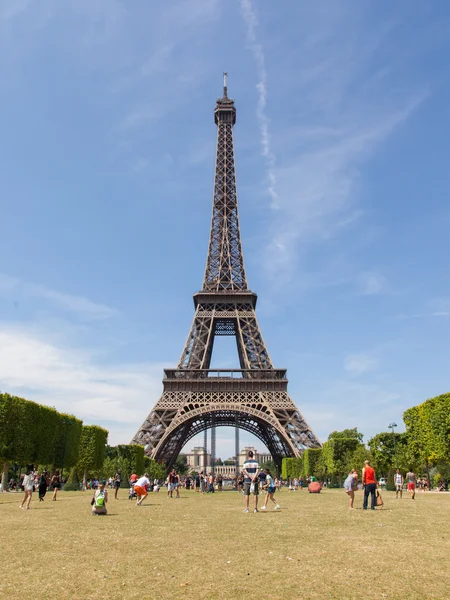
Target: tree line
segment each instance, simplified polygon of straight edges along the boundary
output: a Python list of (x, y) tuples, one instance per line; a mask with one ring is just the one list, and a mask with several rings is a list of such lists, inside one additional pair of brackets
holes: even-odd
[(306, 449), (301, 457), (283, 459), (282, 468), (282, 477), (286, 478), (314, 476), (319, 479), (330, 479), (332, 483), (338, 483), (353, 468), (361, 470), (365, 459), (369, 459), (379, 476), (388, 477), (388, 487), (393, 486), (393, 473), (397, 467), (404, 473), (411, 469), (419, 473), (427, 474), (429, 480), (431, 471), (436, 482), (441, 479), (450, 480), (450, 392), (427, 400), (420, 405), (407, 409), (403, 415), (406, 431), (403, 433), (381, 432), (369, 439), (366, 446), (363, 442), (363, 435), (355, 428), (331, 433), (321, 449)]
[(84, 425), (81, 420), (72, 415), (59, 412), (55, 409), (6, 393), (0, 393), (0, 465), (2, 465), (2, 489), (6, 490), (10, 471), (32, 465), (41, 471), (45, 468), (50, 472), (64, 469), (69, 473), (67, 489), (79, 489), (81, 482), (85, 485), (88, 477), (108, 478), (120, 469), (125, 483), (133, 472), (141, 474), (146, 470), (158, 479), (165, 476), (165, 468), (144, 456), (144, 447), (135, 445), (107, 446), (108, 430), (95, 425)]
[[(5, 490), (11, 465), (33, 465), (53, 471), (59, 469), (70, 473), (68, 484), (75, 490), (89, 477), (108, 478), (118, 470), (122, 473), (123, 484), (127, 485), (129, 476), (134, 472), (141, 475), (146, 470), (152, 479), (163, 479), (165, 475), (165, 466), (145, 456), (143, 446), (131, 445), (107, 446), (108, 431), (96, 425), (84, 425), (81, 420), (72, 415), (58, 412), (53, 408), (4, 393), (0, 393), (0, 465), (2, 465), (2, 488)], [(281, 474), (283, 478), (314, 476), (319, 479), (330, 479), (335, 482), (341, 479), (353, 468), (360, 469), (365, 459), (370, 459), (379, 476), (387, 476), (393, 481), (393, 469), (397, 467), (404, 472), (410, 469), (430, 475), (430, 469), (436, 478), (450, 480), (450, 392), (428, 400), (403, 412), (406, 433), (381, 432), (372, 437), (365, 446), (362, 435), (356, 428), (332, 432), (320, 449), (306, 449), (301, 457), (283, 459)], [(176, 466), (181, 473), (187, 470), (185, 458), (180, 454)]]

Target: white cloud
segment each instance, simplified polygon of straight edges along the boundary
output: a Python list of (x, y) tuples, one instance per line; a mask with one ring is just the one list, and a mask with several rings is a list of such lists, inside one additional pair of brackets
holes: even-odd
[(96, 303), (82, 296), (68, 294), (57, 291), (42, 285), (22, 281), (4, 274), (0, 274), (0, 294), (4, 296), (12, 296), (15, 303), (19, 304), (24, 297), (39, 298), (50, 301), (60, 308), (76, 313), (80, 316), (93, 319), (100, 319), (109, 318), (117, 314), (117, 310), (101, 303)]
[(256, 64), (258, 79), (257, 87), (258, 95), (258, 100), (256, 113), (260, 129), (260, 134), (261, 152), (266, 161), (267, 166), (268, 188), (268, 192), (271, 198), (271, 208), (278, 208), (278, 195), (276, 191), (275, 156), (271, 148), (269, 128), (269, 119), (266, 112), (267, 98), (267, 72), (265, 64), (265, 59), (263, 47), (257, 40), (256, 29), (258, 25), (258, 19), (256, 10), (251, 0), (241, 0), (241, 8), (244, 20), (247, 27), (247, 43), (253, 55)]
[(162, 391), (163, 366), (158, 364), (101, 364), (94, 350), (73, 347), (55, 340), (51, 331), (31, 331), (26, 327), (0, 324), (0, 390), (54, 407), (58, 410), (69, 412), (89, 423), (102, 424), (111, 431), (109, 444), (128, 443), (156, 402)]
[(392, 40), (395, 24), (387, 23), (385, 27), (375, 30), (363, 18), (364, 11), (343, 7), (339, 10), (325, 10), (319, 5), (309, 5), (299, 9), (304, 18), (299, 18), (296, 30), (297, 48), (295, 53), (278, 56), (276, 46), (269, 64), (283, 59), (283, 69), (271, 74), (278, 89), (283, 89), (283, 98), (289, 98), (283, 120), (278, 118), (276, 133), (272, 141), (277, 157), (276, 181), (279, 210), (270, 216), (267, 250), (263, 259), (268, 274), (285, 283), (299, 282), (298, 269), (301, 258), (307, 251), (349, 230), (365, 214), (360, 202), (364, 192), (363, 166), (394, 131), (410, 117), (427, 97), (428, 92), (423, 85), (404, 81), (397, 65), (384, 69), (387, 59), (386, 48)]
[(387, 282), (385, 277), (376, 273), (372, 272), (362, 273), (361, 276), (362, 290), (364, 295), (370, 295), (377, 294), (384, 290)]
[(353, 354), (349, 355), (345, 358), (344, 365), (345, 370), (353, 374), (358, 375), (365, 373), (365, 372), (374, 370), (378, 365), (378, 360), (365, 354)]

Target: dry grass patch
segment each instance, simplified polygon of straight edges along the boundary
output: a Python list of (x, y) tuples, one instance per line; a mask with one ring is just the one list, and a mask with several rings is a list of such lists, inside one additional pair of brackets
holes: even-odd
[[(183, 492), (180, 500), (168, 499), (165, 492), (150, 494), (141, 508), (127, 498), (127, 490), (120, 490), (120, 500), (110, 499), (108, 517), (91, 517), (88, 493), (61, 492), (56, 502), (38, 502), (34, 493), (30, 511), (18, 510), (22, 494), (0, 494), (0, 515), (3, 576), (0, 585), (0, 597), (12, 597), (20, 592), (21, 597), (71, 599), (124, 598), (131, 600), (178, 598), (213, 599), (255, 598), (312, 599), (446, 599), (450, 597), (449, 520), (450, 494), (419, 494), (413, 503), (406, 494), (400, 502), (390, 493), (384, 493), (385, 507), (380, 511), (348, 510), (347, 498), (342, 490), (327, 490), (318, 495), (284, 490), (277, 496), (283, 510), (244, 514), (244, 499), (235, 492), (201, 496), (192, 492)], [(362, 506), (362, 494), (358, 492), (355, 506)]]

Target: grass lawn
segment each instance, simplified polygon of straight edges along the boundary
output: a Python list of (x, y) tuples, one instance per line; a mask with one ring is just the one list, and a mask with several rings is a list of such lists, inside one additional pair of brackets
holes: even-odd
[(120, 499), (116, 501), (110, 496), (108, 517), (92, 517), (90, 513), (90, 493), (60, 492), (56, 503), (48, 496), (41, 504), (34, 493), (30, 511), (19, 510), (22, 493), (0, 494), (1, 562), (0, 598), (20, 597), (38, 599), (140, 599), (191, 598), (195, 599), (276, 598), (283, 600), (298, 599), (450, 599), (450, 494), (418, 494), (414, 503), (405, 492), (402, 500), (396, 501), (393, 493), (384, 493), (384, 510), (361, 511), (362, 493), (356, 493), (355, 510), (349, 511), (347, 497), (342, 490), (325, 490), (319, 495), (283, 490), (277, 496), (283, 510), (244, 514), (244, 497), (232, 491), (203, 496), (182, 490), (180, 500), (168, 499), (164, 490), (148, 496), (141, 508), (127, 498), (127, 490), (119, 490)]

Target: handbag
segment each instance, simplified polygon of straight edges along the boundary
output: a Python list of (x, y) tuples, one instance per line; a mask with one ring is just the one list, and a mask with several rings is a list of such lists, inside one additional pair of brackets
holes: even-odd
[(254, 493), (255, 489), (255, 484), (252, 482), (250, 486), (250, 493)]
[(376, 496), (376, 506), (383, 506), (384, 503), (381, 495), (379, 491), (377, 489)]

